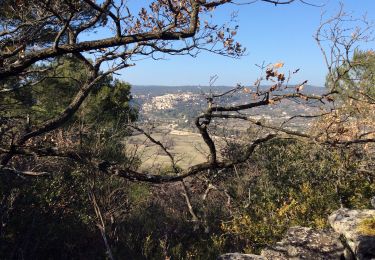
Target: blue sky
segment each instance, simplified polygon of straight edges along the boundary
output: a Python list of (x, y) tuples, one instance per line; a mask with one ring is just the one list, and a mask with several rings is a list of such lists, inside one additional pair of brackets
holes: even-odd
[[(327, 16), (335, 14), (339, 9), (339, 0), (309, 0), (315, 4), (325, 4), (322, 8), (309, 6), (299, 3), (284, 6), (280, 5), (276, 6), (259, 1), (253, 4), (245, 6), (226, 6), (216, 10), (214, 18), (220, 21), (227, 21), (233, 11), (238, 11), (238, 18), (239, 31), (236, 39), (242, 43), (247, 49), (247, 55), (238, 60), (209, 53), (202, 53), (196, 58), (185, 56), (168, 56), (166, 60), (159, 61), (149, 60), (138, 61), (134, 67), (121, 71), (120, 78), (134, 85), (208, 85), (210, 76), (217, 75), (218, 79), (215, 84), (232, 86), (238, 83), (249, 85), (256, 80), (260, 72), (254, 64), (260, 64), (264, 61), (270, 63), (281, 61), (285, 62), (285, 69), (292, 70), (300, 67), (300, 72), (293, 78), (291, 82), (299, 82), (307, 79), (311, 85), (323, 86), (326, 73), (326, 68), (323, 62), (323, 57), (313, 37), (319, 24), (322, 11), (325, 11)], [(375, 21), (375, 0), (346, 0), (342, 1), (345, 11), (353, 12), (354, 16), (361, 16), (366, 14), (370, 21)], [(371, 42), (361, 47), (365, 49), (371, 48), (375, 50), (375, 43)]]

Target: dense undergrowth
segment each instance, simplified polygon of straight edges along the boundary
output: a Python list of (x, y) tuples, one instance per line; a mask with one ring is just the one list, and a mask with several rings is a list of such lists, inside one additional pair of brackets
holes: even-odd
[[(157, 186), (129, 182), (118, 178), (89, 172), (84, 169), (71, 171), (67, 169), (52, 178), (20, 180), (22, 186), (13, 179), (1, 181), (2, 190), (10, 186), (18, 187), (11, 190), (13, 198), (10, 203), (2, 229), (1, 258), (51, 258), (102, 259), (107, 256), (101, 235), (97, 226), (98, 220), (89, 197), (90, 192), (95, 193), (97, 202), (101, 209), (110, 245), (114, 255), (123, 259), (163, 259), (168, 256), (174, 259), (213, 259), (218, 255), (225, 252), (239, 251), (256, 253), (262, 248), (279, 240), (289, 226), (300, 225), (321, 228), (327, 227), (327, 216), (334, 210), (341, 206), (353, 208), (365, 208), (369, 206), (370, 197), (375, 191), (375, 186), (372, 177), (356, 171), (357, 165), (365, 159), (365, 154), (359, 154), (350, 149), (345, 150), (331, 149), (313, 144), (279, 139), (262, 146), (251, 160), (234, 171), (228, 171), (215, 175), (206, 175), (204, 180), (190, 180), (187, 184), (192, 193), (192, 202), (199, 217), (199, 222), (192, 221), (186, 206), (179, 183)], [(208, 184), (208, 180), (215, 185), (216, 189), (209, 193), (203, 201), (202, 196)]]

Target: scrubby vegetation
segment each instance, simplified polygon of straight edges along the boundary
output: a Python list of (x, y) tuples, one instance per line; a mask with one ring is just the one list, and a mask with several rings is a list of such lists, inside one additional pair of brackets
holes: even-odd
[[(177, 259), (212, 259), (221, 253), (233, 251), (241, 251), (255, 253), (265, 246), (277, 242), (289, 226), (300, 225), (321, 228), (327, 227), (327, 215), (341, 206), (353, 208), (367, 208), (371, 197), (375, 191), (373, 176), (356, 171), (356, 166), (366, 158), (352, 150), (342, 151), (296, 141), (284, 140), (275, 140), (261, 147), (251, 161), (239, 167), (237, 172), (227, 171), (219, 176), (208, 176), (206, 181), (192, 180), (188, 184), (194, 192), (192, 202), (196, 207), (200, 222), (193, 222), (181, 194), (182, 190), (177, 184), (171, 184), (161, 187), (135, 183), (88, 172), (83, 169), (73, 171), (68, 168), (63, 172), (50, 178), (26, 180), (2, 180), (2, 190), (6, 192), (12, 185), (11, 196), (4, 221), (1, 253), (3, 257), (26, 255), (33, 258), (61, 256), (63, 258), (105, 258), (105, 252), (100, 232), (97, 226), (99, 219), (95, 212), (90, 194), (95, 194), (96, 202), (100, 208), (109, 242), (115, 255), (135, 259), (161, 259), (167, 256)], [(201, 198), (208, 186), (208, 179), (216, 188), (209, 193), (205, 200)]]
[[(139, 113), (133, 105), (130, 84), (114, 78), (115, 72), (133, 65), (129, 61), (152, 56), (156, 53), (197, 55), (202, 49), (233, 57), (242, 56), (244, 49), (233, 39), (238, 28), (199, 22), (199, 14), (205, 15), (231, 1), (180, 1), (179, 6), (172, 1), (155, 1), (135, 15), (125, 12), (127, 3), (123, 1), (118, 9), (114, 0), (98, 4), (94, 1), (6, 1), (0, 16), (0, 67), (0, 259), (215, 259), (219, 254), (236, 251), (255, 253), (279, 240), (289, 226), (300, 225), (322, 229), (327, 227), (327, 215), (339, 207), (368, 208), (375, 193), (374, 168), (375, 55), (373, 51), (357, 51), (344, 59), (339, 55), (334, 67), (329, 67), (325, 95), (317, 96), (302, 92), (305, 82), (290, 87), (280, 62), (264, 67), (265, 77), (256, 81), (252, 89), (240, 85), (224, 93), (207, 95), (207, 109), (194, 120), (196, 129), (209, 151), (206, 162), (197, 164), (188, 169), (182, 169), (169, 149), (135, 124)], [(314, 119), (310, 128), (303, 126), (304, 132), (252, 118), (246, 112), (254, 107), (275, 105), (285, 100), (310, 105), (309, 101), (324, 104), (325, 114), (300, 116)], [(142, 157), (128, 152), (125, 140), (134, 130), (144, 134), (172, 162), (160, 172), (138, 172)], [(77, 41), (79, 33), (100, 28), (113, 32), (113, 25), (117, 28), (114, 37), (84, 42)], [(248, 131), (231, 132), (219, 123), (224, 119), (244, 120), (249, 123)], [(246, 104), (220, 104), (215, 101), (226, 96), (244, 92), (252, 96)], [(229, 138), (223, 134), (219, 143), (211, 136), (225, 130), (236, 136)], [(363, 232), (371, 233), (374, 220), (362, 222)], [(17, 3), (21, 6), (19, 15), (12, 11)], [(272, 85), (260, 88), (262, 79)], [(115, 23), (107, 28), (108, 19)], [(265, 1), (277, 4), (281, 1)]]

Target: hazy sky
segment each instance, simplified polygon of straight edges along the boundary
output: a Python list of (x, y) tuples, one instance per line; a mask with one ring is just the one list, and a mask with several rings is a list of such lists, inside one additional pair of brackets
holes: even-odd
[[(235, 85), (236, 83), (251, 84), (259, 76), (259, 70), (255, 65), (264, 62), (273, 62), (284, 61), (286, 69), (293, 70), (297, 68), (301, 69), (298, 75), (294, 77), (294, 83), (305, 79), (309, 80), (309, 84), (323, 86), (326, 73), (326, 68), (323, 62), (323, 58), (316, 43), (312, 36), (319, 24), (322, 11), (327, 12), (327, 17), (336, 13), (339, 9), (339, 0), (309, 0), (315, 4), (326, 4), (321, 8), (296, 3), (284, 6), (280, 5), (276, 6), (262, 2), (258, 2), (247, 6), (237, 6), (231, 5), (219, 8), (215, 12), (215, 17), (220, 21), (227, 20), (233, 11), (238, 11), (238, 21), (239, 29), (237, 38), (247, 49), (248, 55), (238, 60), (220, 56), (210, 53), (202, 53), (196, 58), (185, 56), (168, 56), (166, 60), (159, 61), (149, 60), (138, 61), (135, 67), (129, 68), (121, 72), (121, 78), (134, 85), (208, 85), (210, 76), (217, 75), (216, 85)], [(375, 21), (375, 0), (343, 0), (344, 9), (359, 17), (367, 13), (368, 20)], [(372, 42), (362, 47), (375, 49), (375, 43)]]

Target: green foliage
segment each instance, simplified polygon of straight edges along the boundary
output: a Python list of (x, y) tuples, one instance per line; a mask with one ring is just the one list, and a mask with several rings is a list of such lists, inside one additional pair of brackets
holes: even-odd
[[(8, 178), (4, 177), (0, 178), (0, 208), (2, 223), (0, 230), (0, 259), (19, 258), (60, 258), (65, 259), (78, 258), (101, 259), (106, 257), (102, 239), (98, 227), (98, 217), (95, 213), (89, 194), (94, 193), (103, 212), (110, 242), (115, 246), (116, 236), (114, 220), (121, 221), (125, 217), (132, 204), (140, 203), (149, 197), (148, 186), (127, 183), (118, 178), (110, 178), (101, 172), (92, 172), (83, 165), (77, 165), (68, 159), (38, 158), (28, 158), (22, 161), (14, 160), (21, 168), (33, 164), (35, 168), (53, 173), (52, 177), (45, 179), (41, 178), (23, 180), (16, 177)], [(42, 138), (33, 139), (33, 145), (47, 147), (57, 145), (84, 152), (99, 158), (127, 166), (130, 162), (125, 153), (123, 139), (129, 132), (124, 125), (136, 119), (137, 113), (131, 105), (130, 85), (108, 76), (99, 82), (78, 113), (59, 131), (55, 131)], [(86, 73), (81, 63), (76, 58), (66, 57), (58, 61), (59, 65), (54, 72), (48, 71), (37, 85), (18, 88), (17, 79), (7, 84), (18, 90), (0, 94), (2, 108), (0, 117), (11, 117), (25, 119), (29, 117), (33, 126), (60, 114), (71, 101), (85, 79)], [(49, 169), (44, 169), (44, 160), (49, 160)], [(132, 159), (132, 168), (136, 160)]]
[[(350, 149), (343, 151), (297, 141), (283, 140), (274, 140), (258, 149), (248, 168), (244, 167), (237, 167), (238, 178), (234, 172), (225, 172), (216, 185), (226, 189), (231, 197), (231, 211), (218, 193), (211, 194), (207, 202), (202, 203), (200, 192), (191, 199), (202, 222), (192, 223), (180, 190), (172, 186), (165, 189), (160, 187), (152, 188), (147, 184), (130, 183), (118, 178), (112, 178), (101, 173), (91, 173), (82, 168), (77, 171), (73, 165), (63, 173), (55, 176), (51, 179), (37, 179), (17, 189), (8, 223), (2, 231), (4, 235), (0, 257), (5, 258), (15, 251), (18, 255), (17, 246), (31, 256), (47, 258), (58, 255), (64, 258), (80, 257), (80, 254), (92, 258), (105, 258), (105, 251), (97, 225), (98, 219), (94, 212), (88, 196), (89, 191), (94, 192), (103, 214), (110, 246), (115, 256), (128, 259), (161, 259), (168, 256), (174, 259), (213, 259), (222, 253), (233, 251), (258, 252), (262, 248), (279, 240), (289, 226), (300, 225), (321, 228), (327, 227), (326, 217), (341, 205), (352, 208), (363, 208), (369, 206), (369, 199), (375, 191), (374, 182), (367, 176), (356, 172), (357, 166), (364, 157)], [(36, 237), (38, 244), (25, 244), (29, 236)], [(5, 189), (10, 183), (2, 183), (1, 189)]]
[(79, 258), (100, 259), (105, 258), (105, 251), (97, 225), (97, 218), (88, 195), (90, 190), (95, 193), (106, 223), (109, 239), (115, 250), (117, 245), (120, 251), (125, 242), (120, 240), (122, 235), (118, 229), (124, 228), (124, 220), (132, 209), (134, 203), (137, 207), (145, 205), (144, 201), (148, 199), (149, 194), (147, 187), (134, 183), (127, 183), (120, 179), (112, 179), (107, 176), (95, 175), (88, 172), (81, 171), (60, 174), (48, 179), (35, 179), (15, 191), (14, 200), (7, 224), (2, 230), (5, 235), (2, 239), (0, 245), (0, 259), (8, 259), (13, 253), (19, 258), (24, 254), (31, 258), (48, 258), (75, 259)]
[(62, 112), (71, 101), (74, 95), (79, 89), (81, 86), (81, 82), (84, 82), (85, 78), (85, 70), (83, 65), (75, 58), (67, 57), (60, 61), (55, 61), (63, 63), (61, 65), (56, 67), (56, 70), (52, 72), (48, 72), (45, 79), (35, 86), (32, 87), (31, 90), (24, 90), (27, 91), (31, 91), (34, 101), (34, 102), (29, 112), (32, 118), (32, 122), (39, 122), (56, 116)]
[[(104, 224), (109, 244), (115, 257), (127, 259), (162, 259), (168, 257), (175, 259), (213, 259), (222, 253), (233, 251), (258, 252), (261, 248), (279, 241), (289, 226), (298, 225), (320, 228), (327, 227), (327, 215), (341, 206), (352, 208), (369, 208), (369, 201), (375, 190), (374, 178), (359, 171), (360, 166), (369, 160), (372, 151), (353, 146), (343, 149), (330, 148), (295, 140), (276, 139), (261, 146), (246, 164), (236, 167), (236, 171), (229, 170), (206, 176), (192, 185), (191, 200), (200, 222), (192, 222), (180, 189), (173, 185), (155, 188), (149, 185), (130, 182), (98, 172), (92, 172), (89, 167), (79, 166), (68, 160), (55, 161), (53, 169), (56, 173), (52, 177), (43, 179), (0, 178), (0, 187), (2, 222), (0, 229), (0, 258), (78, 258), (101, 259), (106, 258), (105, 249), (98, 227)], [(136, 167), (134, 158), (127, 158), (123, 141), (124, 137), (129, 134), (126, 124), (137, 119), (137, 113), (131, 107), (130, 85), (107, 76), (97, 85), (75, 117), (63, 129), (68, 135), (68, 141), (80, 150), (98, 158), (127, 167)], [(33, 123), (38, 123), (62, 113), (80, 87), (79, 81), (86, 79), (82, 64), (73, 58), (66, 57), (54, 73), (32, 88), (23, 88), (1, 97), (1, 105), (13, 108), (3, 110), (0, 116), (22, 116), (29, 113)], [(236, 158), (244, 152), (238, 144), (227, 148), (223, 154), (229, 158)], [(204, 203), (202, 197), (206, 187), (206, 180), (212, 181), (217, 188)], [(37, 169), (43, 170), (43, 159), (29, 158), (21, 162), (15, 160), (21, 167), (35, 162)], [(369, 78), (374, 67), (357, 67), (363, 78)], [(95, 195), (97, 203), (102, 212), (102, 219), (94, 210), (91, 194)], [(223, 199), (222, 190), (232, 200), (230, 205)], [(366, 231), (374, 222), (365, 222)], [(354, 59), (365, 59), (359, 52)], [(172, 168), (165, 168), (162, 172), (173, 172)], [(38, 140), (45, 145), (49, 143), (45, 140)], [(365, 89), (367, 82), (359, 86)]]
[(85, 107), (89, 108), (86, 116), (89, 121), (96, 122), (104, 123), (109, 122), (130, 122), (136, 120), (136, 111), (131, 107), (129, 102), (132, 98), (130, 94), (130, 85), (119, 80), (115, 79), (111, 84), (104, 85), (99, 88), (90, 96), (88, 101)]
[(220, 219), (220, 214), (209, 219), (210, 227), (210, 232), (206, 232), (198, 223), (191, 222), (186, 214), (186, 206), (180, 198), (175, 198), (169, 201), (167, 205), (162, 202), (157, 202), (150, 197), (146, 202), (140, 203), (131, 211), (126, 220), (119, 228), (120, 240), (122, 242), (117, 249), (117, 253), (120, 257), (135, 259), (163, 259), (168, 256), (172, 259), (215, 259), (220, 251), (225, 248), (221, 245), (220, 234), (220, 229), (217, 221)]
[[(83, 175), (75, 172), (69, 173), (68, 172), (55, 176), (51, 179), (36, 179), (19, 184), (13, 183), (6, 183), (16, 185), (20, 188), (13, 189), (13, 198), (12, 205), (9, 209), (9, 214), (7, 219), (3, 219), (7, 224), (2, 230), (0, 258), (5, 259), (9, 259), (12, 255), (16, 258), (21, 258), (24, 254), (31, 258), (53, 258), (58, 255), (60, 257), (65, 259), (91, 255), (93, 257), (102, 254), (101, 250), (97, 250), (94, 245), (100, 246), (100, 239), (96, 236), (97, 231), (93, 225), (93, 219), (90, 206), (87, 195), (87, 184)], [(2, 190), (2, 199), (6, 199), (3, 187)], [(86, 251), (89, 247), (93, 247), (91, 252)], [(5, 185), (3, 178), (1, 183)]]
[[(54, 60), (55, 70), (48, 71), (39, 78), (39, 83), (35, 85), (22, 87), (19, 79), (14, 79), (7, 82), (6, 85), (17, 90), (5, 93), (1, 93), (0, 97), (1, 105), (7, 108), (0, 112), (2, 116), (20, 116), (29, 115), (32, 123), (39, 123), (43, 121), (54, 117), (60, 114), (69, 104), (87, 78), (87, 72), (83, 64), (76, 58), (68, 56), (55, 61)], [(130, 102), (132, 98), (130, 94), (130, 85), (117, 79), (107, 76), (99, 83), (86, 101), (84, 106), (78, 114), (80, 117), (84, 114), (88, 123), (99, 123), (113, 124), (117, 122), (124, 122), (135, 121), (138, 112), (131, 107)], [(34, 67), (36, 69), (43, 69), (43, 65)], [(76, 117), (71, 122), (77, 121), (77, 114)]]
[(375, 79), (375, 54), (373, 50), (366, 51), (356, 50), (353, 55), (352, 60), (345, 62), (342, 66), (338, 68), (334, 75), (328, 75), (327, 78), (326, 85), (329, 89), (338, 91), (338, 95), (342, 100), (347, 101), (350, 97), (355, 98), (360, 98), (366, 100), (373, 101), (375, 97), (375, 91), (374, 87)]
[(132, 98), (130, 94), (130, 85), (115, 79), (109, 84), (100, 86), (89, 96), (80, 113), (80, 118), (81, 124), (86, 125), (86, 129), (82, 135), (82, 149), (89, 151), (98, 158), (113, 162), (125, 164), (129, 162), (124, 152), (125, 150), (124, 137), (130, 134), (130, 132), (126, 125), (127, 124), (136, 120), (137, 116), (137, 112), (130, 104)]
[[(366, 176), (356, 172), (356, 168), (361, 159), (353, 155), (353, 151), (349, 149), (343, 151), (331, 149), (312, 144), (306, 144), (302, 142), (285, 140), (275, 140), (263, 146), (258, 151), (253, 161), (258, 171), (257, 176), (242, 184), (236, 182), (231, 191), (239, 205), (237, 212), (229, 222), (223, 222), (222, 227), (228, 238), (239, 240), (246, 252), (257, 252), (260, 248), (278, 241), (289, 227), (295, 225), (308, 226), (316, 228), (327, 228), (327, 216), (333, 211), (341, 206), (352, 208), (361, 208), (368, 207), (371, 196), (375, 191), (375, 184)], [(250, 173), (244, 172), (244, 176)], [(243, 186), (239, 190), (238, 185)]]

